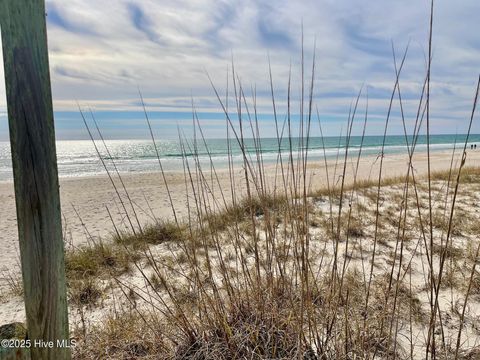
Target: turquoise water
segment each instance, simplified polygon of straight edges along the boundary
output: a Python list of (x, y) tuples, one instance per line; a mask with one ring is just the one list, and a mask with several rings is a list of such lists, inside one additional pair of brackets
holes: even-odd
[[(57, 141), (57, 153), (59, 173), (60, 177), (88, 176), (106, 173), (101, 163), (90, 140)], [(107, 144), (111, 157), (121, 172), (143, 172), (158, 171), (159, 167), (154, 147), (151, 141), (145, 140), (108, 140)], [(200, 163), (205, 166), (209, 166), (209, 152), (216, 167), (220, 168), (228, 165), (228, 146), (226, 139), (206, 139), (207, 148), (201, 140), (197, 140), (197, 151)], [(157, 142), (157, 146), (165, 172), (183, 170), (181, 146), (178, 141), (170, 140), (162, 140)], [(463, 146), (465, 139), (465, 135), (430, 135), (431, 151), (452, 150), (456, 140), (458, 146)], [(11, 180), (12, 176), (10, 146), (8, 142), (0, 142), (0, 181)], [(271, 163), (277, 161), (279, 150), (278, 140), (273, 138), (262, 138), (259, 143), (264, 163)], [(333, 137), (324, 138), (326, 156), (332, 158), (345, 153), (346, 138)], [(387, 136), (385, 146), (385, 154), (406, 153), (407, 149), (405, 136)], [(362, 154), (366, 156), (380, 154), (383, 136), (366, 136), (363, 145)], [(310, 138), (308, 146), (308, 159), (312, 162), (323, 160), (324, 152), (321, 138)], [(361, 136), (351, 136), (348, 153), (352, 156), (357, 155), (360, 147)], [(242, 151), (235, 140), (231, 140), (231, 151), (235, 162), (242, 163)], [(245, 139), (245, 146), (248, 156), (255, 160), (255, 145), (253, 139)], [(425, 152), (427, 148), (425, 136), (419, 136), (415, 152)], [(113, 169), (111, 159), (100, 141), (97, 145), (108, 166)], [(289, 154), (290, 144), (288, 139), (284, 139), (280, 145), (280, 151), (285, 158)], [(187, 157), (193, 162), (194, 147), (191, 142), (184, 145)], [(294, 154), (301, 146), (306, 147), (305, 139), (303, 144), (297, 139), (292, 139), (291, 146)], [(469, 146), (476, 143), (480, 152), (480, 135), (470, 135)], [(411, 144), (412, 138), (407, 140)]]

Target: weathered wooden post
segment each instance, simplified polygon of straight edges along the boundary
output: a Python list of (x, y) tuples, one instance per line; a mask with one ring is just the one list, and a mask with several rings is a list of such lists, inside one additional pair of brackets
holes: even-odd
[(17, 214), (27, 325), (28, 338), (31, 342), (30, 351), (31, 359), (70, 359), (70, 350), (64, 345), (68, 338), (68, 324), (64, 259), (64, 248), (62, 239), (61, 218), (52, 103), (49, 69), (44, 0), (0, 0), (0, 15), (9, 125)]

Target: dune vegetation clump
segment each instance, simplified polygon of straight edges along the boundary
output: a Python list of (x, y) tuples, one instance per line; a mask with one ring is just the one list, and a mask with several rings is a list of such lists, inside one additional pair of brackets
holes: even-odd
[[(313, 73), (309, 93), (301, 100), (303, 112), (300, 121), (298, 148), (290, 147), (288, 154), (280, 152), (281, 143), (294, 139), (287, 112), (283, 126), (277, 121), (279, 152), (276, 164), (266, 165), (262, 160), (261, 139), (256, 118), (241, 111), (240, 103), (256, 112), (255, 96), (248, 100), (241, 85), (234, 81), (234, 101), (237, 106), (236, 124), (215, 86), (215, 91), (225, 116), (230, 138), (242, 151), (242, 167), (236, 168), (229, 152), (227, 182), (221, 182), (212, 159), (208, 171), (200, 167), (198, 143), (206, 144), (200, 122), (195, 120), (195, 139), (180, 138), (183, 155), (187, 215), (180, 218), (171, 202), (172, 218), (143, 228), (127, 208), (135, 209), (124, 186), (125, 217), (129, 217), (130, 231), (116, 231), (112, 240), (72, 250), (67, 255), (67, 273), (72, 284), (79, 284), (70, 297), (82, 316), (74, 331), (81, 339), (74, 355), (80, 359), (107, 356), (115, 358), (224, 359), (256, 359), (453, 358), (474, 358), (478, 352), (479, 329), (476, 325), (480, 307), (478, 265), (480, 244), (477, 237), (479, 215), (472, 207), (478, 200), (480, 173), (477, 167), (465, 165), (468, 138), (453, 150), (448, 170), (433, 171), (415, 157), (416, 143), (423, 124), (428, 121), (428, 76), (425, 80), (412, 136), (404, 126), (407, 143), (406, 163), (403, 175), (388, 176), (384, 171), (383, 153), (389, 120), (387, 116), (382, 151), (365, 177), (361, 170), (363, 137), (360, 149), (350, 155), (349, 144), (353, 124), (359, 116), (360, 92), (348, 119), (344, 153), (324, 166), (309, 161), (309, 134), (312, 126), (322, 124), (313, 111)], [(399, 79), (405, 57), (405, 52), (393, 87), (389, 110), (403, 102), (399, 94)], [(322, 188), (312, 188), (312, 175), (320, 170), (326, 172), (326, 182)], [(244, 144), (248, 128), (256, 148), (248, 150)], [(368, 106), (360, 119), (364, 135), (368, 122)], [(474, 117), (478, 94), (477, 87), (470, 125)], [(89, 315), (102, 321), (85, 322)], [(98, 311), (99, 302), (110, 310)], [(170, 191), (166, 181), (164, 191)]]

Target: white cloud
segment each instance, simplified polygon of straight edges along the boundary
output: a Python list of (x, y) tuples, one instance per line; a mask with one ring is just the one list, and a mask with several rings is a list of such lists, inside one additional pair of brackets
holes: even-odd
[[(270, 58), (279, 107), (284, 109), (289, 66), (292, 61), (292, 91), (298, 96), (300, 85), (301, 28), (303, 23), (307, 75), (309, 71), (314, 38), (317, 46), (316, 87), (317, 100), (321, 113), (333, 116), (346, 115), (352, 99), (365, 82), (372, 88), (370, 102), (372, 115), (384, 116), (395, 78), (389, 41), (395, 41), (398, 62), (407, 43), (411, 41), (409, 54), (401, 79), (402, 94), (410, 113), (415, 113), (419, 94), (425, 71), (424, 53), (427, 47), (430, 2), (414, 0), (397, 1), (391, 0), (345, 1), (323, 0), (287, 1), (247, 0), (240, 2), (229, 0), (138, 0), (72, 1), (47, 0), (50, 60), (55, 110), (76, 110), (76, 100), (90, 104), (100, 110), (138, 110), (137, 86), (141, 87), (150, 107), (155, 110), (186, 111), (190, 109), (191, 95), (195, 98), (199, 110), (220, 111), (205, 73), (209, 73), (219, 89), (225, 89), (226, 71), (233, 56), (236, 69), (246, 90), (254, 83), (258, 92), (258, 106), (261, 111), (270, 112), (267, 54)], [(432, 114), (440, 118), (463, 123), (470, 108), (475, 82), (479, 71), (480, 43), (476, 29), (480, 4), (477, 0), (466, 0), (459, 3), (440, 1), (435, 2), (433, 79), (432, 86)], [(3, 83), (0, 87), (0, 111), (5, 108)]]

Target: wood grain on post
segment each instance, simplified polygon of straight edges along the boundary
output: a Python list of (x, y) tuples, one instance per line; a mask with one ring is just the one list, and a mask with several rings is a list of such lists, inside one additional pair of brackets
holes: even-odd
[(70, 352), (68, 348), (58, 346), (58, 340), (68, 340), (68, 324), (64, 259), (64, 249), (62, 237), (59, 189), (55, 145), (54, 124), (49, 69), (44, 0), (0, 0), (0, 15), (9, 125), (21, 260), (27, 323), (28, 338), (32, 341), (44, 341), (47, 346), (31, 346), (31, 359), (70, 359)]

